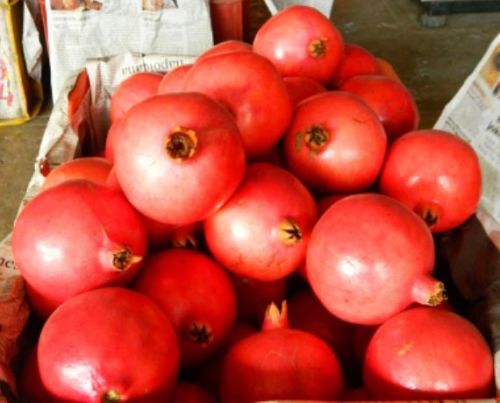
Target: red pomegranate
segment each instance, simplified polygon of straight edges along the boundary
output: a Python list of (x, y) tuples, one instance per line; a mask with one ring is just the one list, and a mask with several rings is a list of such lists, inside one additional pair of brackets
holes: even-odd
[(380, 70), (378, 62), (374, 55), (362, 46), (355, 44), (349, 43), (344, 46), (344, 55), (339, 65), (329, 83), (330, 87), (334, 88), (339, 88), (341, 84), (350, 78), (359, 75), (363, 75), (380, 74)]
[(245, 154), (238, 130), (228, 112), (214, 101), (202, 94), (188, 93), (157, 95), (133, 107), (126, 115), (120, 125), (121, 130), (115, 141), (115, 173), (123, 192), (133, 205), (143, 214), (160, 222), (178, 225), (188, 224), (201, 220), (214, 213), (231, 196), (244, 176), (245, 166)]
[(150, 72), (140, 72), (124, 79), (117, 87), (112, 95), (110, 105), (110, 118), (112, 123), (119, 121), (122, 117), (131, 107), (144, 100), (156, 94), (160, 83), (163, 77), (162, 74)]
[(405, 85), (398, 80), (382, 75), (358, 75), (348, 79), (340, 86), (340, 90), (355, 94), (362, 98), (376, 113), (383, 125), (389, 142), (392, 142), (402, 135), (413, 130), (417, 129), (420, 119), (420, 115), (416, 104), (411, 93)]
[(281, 313), (274, 303), (267, 310), (262, 331), (240, 341), (230, 349), (224, 363), (221, 384), (221, 403), (240, 403), (273, 400), (338, 400), (342, 395), (344, 388), (343, 376), (336, 356), (324, 341), (313, 335), (303, 331), (287, 328), (286, 306), (284, 302)]
[(320, 193), (350, 193), (368, 188), (376, 179), (382, 166), (386, 151), (387, 139), (383, 128), (375, 113), (358, 97), (348, 93), (330, 91), (310, 97), (298, 105), (284, 139), (284, 153), (287, 166), (310, 190)]
[(302, 76), (312, 78), (322, 84), (326, 84), (337, 68), (343, 56), (344, 48), (344, 42), (341, 35), (331, 21), (315, 8), (301, 5), (293, 5), (285, 8), (266, 21), (258, 30), (253, 42), (253, 50), (267, 58), (275, 65), (282, 76)]
[(364, 363), (364, 385), (372, 398), (386, 400), (463, 399), (488, 398), (494, 396), (493, 379), (493, 365), (492, 354), (485, 339), (473, 324), (459, 315), (447, 310), (420, 307), (407, 310), (390, 318), (377, 329), (368, 346)]
[(152, 402), (167, 401), (173, 391), (177, 377), (179, 362), (179, 349), (174, 329), (167, 317), (152, 301), (140, 294), (123, 288), (109, 287), (86, 292), (68, 300), (55, 311), (45, 323), (39, 338), (38, 356), (41, 379), (48, 390), (59, 398), (74, 401), (102, 403), (121, 402)]
[(221, 54), (228, 53), (245, 51), (252, 52), (252, 46), (248, 43), (238, 40), (226, 40), (216, 44), (207, 50), (202, 53), (197, 59), (197, 62), (205, 58)]
[(345, 375), (352, 375), (354, 369), (353, 362), (354, 352), (352, 343), (353, 329), (353, 325), (338, 318), (331, 314), (321, 303), (310, 289), (306, 289), (292, 295), (288, 302), (288, 319), (291, 328), (306, 331), (322, 339), (329, 345), (336, 355), (343, 369)]
[(113, 165), (106, 159), (102, 157), (81, 157), (66, 162), (53, 169), (46, 177), (40, 191), (44, 191), (50, 188), (70, 180), (84, 179), (101, 185), (105, 184)]
[(321, 216), (313, 230), (307, 252), (307, 276), (310, 284), (316, 295), (325, 307), (336, 316), (346, 321), (366, 325), (373, 325), (381, 323), (407, 307), (414, 302), (430, 305), (438, 305), (444, 297), (443, 292), (444, 284), (431, 277), (434, 264), (434, 247), (432, 235), (423, 221), (403, 204), (384, 195), (365, 193), (345, 197), (335, 203)]
[(36, 197), (24, 208), (16, 221), (13, 231), (12, 248), (15, 261), (25, 281), (29, 298), (34, 309), (42, 316), (48, 316), (54, 309), (68, 298), (90, 289), (110, 285), (127, 284), (139, 269), (146, 251), (146, 233), (139, 215), (122, 195), (103, 186), (82, 180), (67, 182), (47, 190)]
[(159, 94), (176, 93), (183, 92), (184, 83), (186, 75), (192, 67), (192, 64), (186, 64), (177, 67), (174, 69), (166, 73), (161, 80), (158, 87), (157, 92)]
[(173, 249), (163, 251), (150, 257), (145, 261), (143, 269), (134, 282), (133, 289), (147, 296), (157, 303), (171, 320), (177, 330), (181, 351), (181, 366), (192, 366), (200, 363), (209, 357), (224, 341), (236, 319), (236, 300), (234, 288), (228, 275), (214, 260), (198, 251), (183, 249)]
[(248, 159), (258, 158), (270, 150), (278, 141), (288, 126), (292, 113), (292, 105), (285, 85), (281, 76), (269, 60), (253, 52), (247, 51), (240, 51), (218, 54), (203, 58), (195, 63), (185, 78), (184, 91), (190, 91), (202, 93), (217, 101), (228, 110), (233, 117), (240, 132)]
[(441, 232), (449, 230), (462, 224), (475, 212), (481, 195), (481, 170), (477, 156), (473, 148), (467, 143), (454, 134), (439, 130), (420, 130), (406, 134), (392, 144), (388, 151), (386, 160), (381, 173), (379, 185), (381, 192), (402, 202), (425, 220), (432, 232)]
[(314, 200), (308, 191), (292, 174), (277, 166), (265, 163), (256, 163), (248, 165), (246, 176), (239, 188), (224, 206), (204, 222), (205, 239), (211, 252), (221, 264), (236, 275), (260, 281), (271, 281), (285, 277), (296, 269), (304, 258), (310, 232), (316, 220), (316, 206)]

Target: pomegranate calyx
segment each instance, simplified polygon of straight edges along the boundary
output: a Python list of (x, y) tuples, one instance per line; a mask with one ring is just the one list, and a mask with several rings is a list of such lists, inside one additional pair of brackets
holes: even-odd
[(281, 305), (281, 310), (273, 301), (267, 306), (262, 326), (262, 330), (280, 329), (289, 328), (288, 320), (287, 307), (287, 303), (284, 299)]
[(113, 259), (112, 263), (114, 268), (115, 268), (119, 271), (125, 271), (134, 264), (142, 260), (141, 256), (134, 256), (131, 250), (126, 247), (124, 247), (117, 251), (113, 253)]
[(431, 229), (436, 226), (439, 222), (442, 214), (442, 210), (440, 206), (435, 203), (431, 202), (422, 202), (417, 205), (414, 210), (416, 214), (420, 216), (426, 223), (429, 228)]
[(437, 306), (442, 302), (447, 300), (448, 299), (446, 293), (445, 288), (443, 283), (439, 283), (438, 287), (437, 285), (437, 290), (431, 295), (430, 296), (427, 302), (428, 305), (433, 306)]
[(122, 399), (120, 395), (116, 390), (112, 389), (109, 389), (102, 397), (102, 403), (113, 403), (122, 401)]
[(324, 39), (315, 39), (310, 42), (308, 49), (308, 52), (312, 57), (317, 59), (322, 57), (326, 54), (327, 48), (327, 41)]
[(188, 235), (188, 236), (176, 238), (172, 239), (172, 246), (175, 248), (183, 248), (193, 250), (197, 250), (198, 248), (198, 243), (194, 236), (192, 235)]
[(298, 224), (294, 220), (290, 218), (286, 218), (279, 226), (279, 236), (281, 241), (287, 245), (293, 245), (301, 242), (303, 238), (303, 234), (301, 229)]
[(213, 341), (213, 333), (209, 326), (204, 323), (193, 322), (188, 332), (189, 339), (203, 346), (206, 346)]
[(174, 128), (170, 134), (168, 135), (165, 147), (168, 154), (171, 158), (177, 161), (181, 162), (190, 158), (194, 155), (197, 149), (198, 139), (194, 130), (186, 129), (178, 126)]

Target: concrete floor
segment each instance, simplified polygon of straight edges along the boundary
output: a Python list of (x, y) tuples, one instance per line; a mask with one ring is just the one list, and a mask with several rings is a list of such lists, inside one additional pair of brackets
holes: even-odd
[[(347, 42), (352, 42), (364, 46), (378, 56), (391, 62), (403, 81), (407, 85), (414, 95), (421, 114), (421, 128), (429, 128), (433, 125), (447, 101), (452, 97), (477, 63), (489, 44), (500, 30), (500, 12), (459, 14), (449, 16), (445, 26), (440, 28), (425, 28), (420, 22), (420, 17), (424, 10), (419, 0), (336, 0), (332, 17)], [(29, 123), (19, 126), (0, 128), (0, 240), (9, 233), (21, 200), (33, 170), (33, 166), (41, 138), (51, 110), (50, 103), (46, 103), (40, 115)], [(249, 31), (254, 32), (267, 14), (261, 1), (253, 1)]]

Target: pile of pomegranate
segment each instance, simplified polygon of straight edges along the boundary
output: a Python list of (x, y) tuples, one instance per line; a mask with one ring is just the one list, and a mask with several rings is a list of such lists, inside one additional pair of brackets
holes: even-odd
[(494, 395), (492, 353), (475, 325), (454, 311), (453, 300), (446, 304), (445, 284), (432, 276), (436, 261), (433, 235), (458, 228), (475, 212), (481, 192), (481, 174), (475, 150), (452, 133), (419, 128), (419, 113), (411, 94), (386, 63), (356, 44), (346, 44), (334, 24), (313, 8), (293, 5), (270, 18), (259, 30), (252, 45), (236, 41), (223, 42), (201, 55), (195, 62), (165, 74), (139, 73), (123, 81), (111, 98), (110, 127), (102, 156), (82, 157), (59, 166), (49, 174), (39, 195), (24, 208), (14, 225), (13, 255), (24, 279), (31, 309), (43, 322), (36, 344), (26, 359), (18, 380), (19, 395), (26, 402), (205, 402), (240, 403), (271, 400), (368, 400), (482, 398)]

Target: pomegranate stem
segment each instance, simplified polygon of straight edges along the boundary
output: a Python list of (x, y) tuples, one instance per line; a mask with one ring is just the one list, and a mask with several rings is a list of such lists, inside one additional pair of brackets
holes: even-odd
[(310, 55), (314, 58), (319, 58), (323, 57), (326, 53), (327, 49), (327, 41), (324, 39), (315, 39), (310, 42), (308, 50)]
[(421, 275), (416, 281), (413, 288), (412, 293), (413, 300), (418, 303), (425, 305), (436, 306), (447, 299), (445, 288), (443, 283), (435, 279), (429, 275)]
[(288, 321), (287, 306), (286, 300), (283, 300), (281, 307), (281, 311), (277, 305), (273, 302), (267, 306), (262, 326), (262, 330), (280, 329), (289, 327)]
[(193, 322), (188, 332), (188, 336), (191, 340), (204, 346), (208, 345), (213, 339), (213, 333), (209, 326), (204, 323)]
[(282, 242), (288, 245), (293, 245), (298, 243), (302, 241), (303, 236), (302, 231), (296, 221), (290, 218), (286, 218), (280, 225), (279, 230), (279, 235)]

